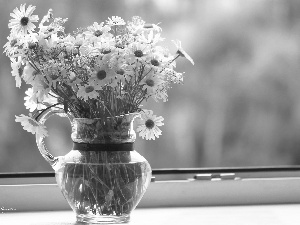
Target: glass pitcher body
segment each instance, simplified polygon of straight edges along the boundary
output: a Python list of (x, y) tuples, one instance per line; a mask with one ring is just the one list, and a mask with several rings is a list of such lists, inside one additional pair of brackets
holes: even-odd
[(46, 148), (42, 137), (37, 137), (37, 144), (42, 155), (52, 166), (55, 171), (58, 185), (73, 211), (76, 213), (77, 221), (89, 223), (117, 223), (128, 222), (132, 211), (137, 205), (146, 191), (151, 179), (151, 169), (150, 165), (145, 158), (140, 155), (134, 148), (134, 143), (136, 135), (133, 129), (133, 121), (137, 114), (130, 114), (102, 119), (98, 118), (91, 119), (83, 118), (75, 118), (71, 115), (60, 112), (55, 109), (44, 114), (39, 120), (42, 124), (52, 115), (57, 114), (68, 117), (71, 123), (72, 129), (71, 137), (73, 141), (73, 148), (69, 153), (64, 156), (53, 157)]

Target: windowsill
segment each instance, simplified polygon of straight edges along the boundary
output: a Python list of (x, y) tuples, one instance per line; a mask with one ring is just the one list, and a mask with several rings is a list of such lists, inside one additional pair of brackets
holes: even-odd
[[(149, 186), (138, 207), (142, 208), (165, 207), (186, 207), (209, 206), (242, 205), (280, 204), (296, 204), (300, 203), (300, 178), (292, 177), (294, 178), (269, 178), (230, 180), (218, 180), (214, 181), (208, 180), (199, 181), (191, 180), (173, 180), (152, 182)], [(15, 209), (16, 212), (35, 211), (68, 210), (70, 208), (60, 191), (56, 183), (35, 184), (16, 184), (0, 185), (0, 207)]]
[[(281, 177), (272, 176), (270, 177), (265, 174), (239, 174), (233, 179), (224, 180), (216, 178), (210, 180), (205, 177), (201, 180), (192, 179), (193, 175), (189, 174), (183, 179), (177, 180), (163, 179), (166, 174), (160, 173), (163, 177), (158, 177), (158, 171), (156, 181), (151, 183), (146, 193), (139, 204), (137, 209), (133, 212), (130, 224), (156, 225), (183, 224), (195, 225), (202, 224), (216, 225), (220, 224), (241, 225), (245, 224), (266, 225), (294, 225), (294, 221), (299, 221), (300, 201), (300, 183), (299, 170), (289, 173), (279, 173), (273, 174)], [(10, 177), (2, 175), (0, 182), (0, 224), (67, 225), (72, 225), (76, 224), (74, 215), (55, 182), (55, 178), (50, 176), (38, 177), (27, 176)]]
[[(268, 205), (246, 206), (229, 206), (207, 207), (183, 207), (161, 208), (139, 208), (132, 212), (130, 225), (180, 225), (184, 224), (193, 225), (205, 224), (214, 225), (223, 225), (227, 224), (234, 225), (247, 225), (251, 224), (260, 225), (291, 225), (296, 224), (299, 219), (300, 204), (294, 204), (290, 205), (286, 204), (280, 205)], [(36, 212), (8, 213), (0, 214), (0, 218), (1, 224), (47, 225), (75, 225), (80, 224), (75, 222), (75, 214), (69, 210), (67, 211), (44, 211)]]

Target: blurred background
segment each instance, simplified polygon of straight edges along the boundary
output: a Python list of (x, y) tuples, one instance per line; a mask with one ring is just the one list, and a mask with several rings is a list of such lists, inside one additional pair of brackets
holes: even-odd
[[(154, 114), (165, 117), (165, 124), (162, 128), (163, 135), (155, 141), (147, 141), (137, 137), (136, 148), (150, 163), (153, 168), (200, 167), (215, 167), (295, 165), (300, 164), (300, 10), (300, 0), (253, 0), (249, 1), (237, 0), (122, 0), (64, 0), (28, 1), (27, 5), (31, 4), (37, 6), (34, 14), (42, 18), (47, 12), (49, 8), (53, 9), (55, 17), (70, 18), (66, 25), (66, 32), (71, 32), (77, 28), (89, 26), (94, 22), (101, 22), (112, 16), (121, 16), (126, 22), (136, 15), (142, 17), (148, 23), (160, 24), (163, 30), (162, 35), (166, 40), (163, 44), (173, 51), (177, 51), (171, 42), (172, 38), (181, 40), (183, 47), (195, 62), (195, 67), (182, 57), (177, 62), (177, 72), (185, 72), (184, 85), (173, 86), (169, 93), (169, 101), (165, 103), (146, 102), (143, 107), (154, 110)], [(48, 171), (52, 170), (40, 154), (35, 143), (35, 137), (22, 129), (21, 125), (15, 122), (15, 115), (29, 114), (24, 105), (24, 92), (28, 88), (25, 84), (19, 89), (15, 87), (15, 81), (11, 74), (10, 61), (3, 53), (0, 57), (0, 172), (21, 172)], [(50, 136), (46, 141), (49, 149), (55, 155), (65, 155), (72, 147), (70, 136), (71, 128), (67, 119), (53, 117), (46, 124), (50, 131)], [(0, 0), (0, 46), (4, 45), (9, 34), (8, 23), (11, 11), (26, 1), (14, 0)]]

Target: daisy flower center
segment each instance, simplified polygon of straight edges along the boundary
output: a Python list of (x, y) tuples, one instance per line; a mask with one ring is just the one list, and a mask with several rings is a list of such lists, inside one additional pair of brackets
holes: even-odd
[(94, 87), (92, 86), (88, 86), (85, 88), (85, 92), (88, 93), (92, 92), (94, 89)]
[(36, 47), (36, 43), (30, 42), (28, 44), (28, 48), (30, 49), (34, 49)]
[(115, 72), (120, 75), (124, 75), (125, 71), (123, 69), (119, 69), (119, 70)]
[(159, 66), (159, 64), (158, 60), (154, 59), (152, 59), (151, 62), (152, 65), (155, 66)]
[(136, 50), (134, 53), (135, 56), (138, 57), (142, 57), (144, 55), (142, 51), (140, 50)]
[(98, 37), (102, 35), (104, 33), (102, 31), (98, 30), (97, 30), (94, 32), (94, 36)]
[(76, 48), (80, 48), (82, 45), (83, 44), (79, 41), (75, 43), (74, 46)]
[(148, 85), (147, 86), (153, 87), (155, 83), (154, 84), (154, 80), (150, 79), (148, 79), (144, 82)]
[(12, 48), (17, 42), (17, 41), (18, 40), (15, 39), (11, 40), (10, 44)]
[(20, 22), (22, 26), (26, 26), (28, 23), (29, 22), (29, 18), (27, 17), (22, 17), (20, 21)]
[(96, 75), (99, 80), (101, 80), (105, 79), (106, 75), (106, 72), (103, 70), (101, 70), (97, 72), (97, 75)]
[(111, 52), (111, 50), (110, 49), (106, 49), (102, 51), (103, 54), (107, 54)]
[(155, 125), (154, 121), (150, 119), (149, 119), (145, 122), (145, 125), (148, 129), (152, 129)]
[(118, 43), (114, 45), (116, 46), (115, 47), (117, 48), (124, 49), (124, 45), (122, 43)]
[(151, 24), (144, 24), (143, 28), (147, 28), (145, 29), (149, 28), (147, 29), (152, 28), (153, 28), (153, 25)]
[(34, 120), (30, 119), (28, 121), (30, 125), (34, 126), (32, 127), (37, 127), (38, 126), (36, 122)]
[(34, 76), (35, 76), (39, 74), (39, 72), (35, 70), (32, 72), (33, 77)]
[(185, 57), (185, 55), (181, 52), (183, 51), (177, 50), (176, 54), (180, 55), (181, 57)]
[(49, 77), (53, 80), (56, 80), (59, 76), (55, 74), (51, 74)]
[(70, 83), (74, 83), (72, 82), (76, 81), (76, 77), (72, 77), (74, 78), (70, 78)]
[(43, 88), (46, 89), (50, 88), (49, 87), (49, 85), (44, 82), (43, 84)]
[(21, 66), (19, 69), (18, 67), (18, 72), (21, 77), (23, 73), (23, 68)]

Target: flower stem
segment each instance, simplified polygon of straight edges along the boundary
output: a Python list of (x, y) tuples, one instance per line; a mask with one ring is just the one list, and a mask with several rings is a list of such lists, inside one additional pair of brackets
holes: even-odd
[(62, 103), (59, 103), (61, 102), (57, 103), (46, 108), (41, 111), (35, 118), (36, 122), (40, 116), (46, 111), (49, 109), (58, 105)]

